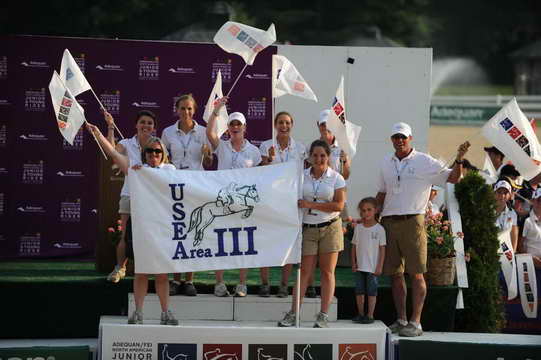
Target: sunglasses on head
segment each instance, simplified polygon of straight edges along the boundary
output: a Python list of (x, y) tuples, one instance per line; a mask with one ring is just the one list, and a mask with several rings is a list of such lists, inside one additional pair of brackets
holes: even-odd
[(158, 155), (163, 153), (163, 150), (155, 148), (146, 148), (145, 151), (145, 153), (150, 154), (154, 153), (154, 154)]

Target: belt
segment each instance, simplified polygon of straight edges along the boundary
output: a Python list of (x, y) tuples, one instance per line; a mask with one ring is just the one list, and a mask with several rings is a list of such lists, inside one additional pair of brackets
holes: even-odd
[(418, 216), (420, 214), (406, 214), (404, 215), (396, 215), (384, 216), (384, 218), (385, 218), (397, 221), (402, 221), (407, 220), (414, 217)]
[(340, 217), (338, 216), (333, 219), (329, 221), (321, 223), (315, 224), (309, 224), (303, 223), (303, 227), (310, 228), (320, 228), (325, 227), (333, 223), (339, 219)]

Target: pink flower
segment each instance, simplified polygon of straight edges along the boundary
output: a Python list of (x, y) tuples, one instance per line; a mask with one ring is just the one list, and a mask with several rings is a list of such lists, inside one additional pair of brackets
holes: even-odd
[(117, 225), (121, 225), (122, 223), (123, 222), (119, 219), (118, 221), (117, 219)]
[(461, 238), (464, 238), (464, 233), (462, 232), (457, 232), (456, 235)]
[(444, 241), (444, 238), (442, 237), (437, 237), (435, 241), (438, 245), (442, 245)]
[(448, 231), (449, 227), (447, 226), (443, 226), (442, 229), (444, 231)]
[(122, 227), (120, 226), (121, 225), (117, 226), (117, 231), (121, 232), (122, 231)]
[(115, 231), (114, 228), (110, 227), (106, 230), (108, 230), (108, 232), (113, 233)]
[(439, 213), (435, 215), (436, 218), (441, 219), (443, 217), (443, 213)]

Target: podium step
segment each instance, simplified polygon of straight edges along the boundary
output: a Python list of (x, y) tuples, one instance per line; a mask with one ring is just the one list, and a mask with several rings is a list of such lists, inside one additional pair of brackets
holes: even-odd
[[(217, 320), (240, 321), (277, 321), (282, 319), (285, 313), (290, 310), (292, 297), (284, 298), (271, 297), (264, 298), (252, 295), (243, 298), (229, 297), (217, 297), (211, 294), (200, 294), (194, 297), (182, 296), (170, 296), (170, 308), (179, 320)], [(158, 296), (154, 294), (149, 294), (145, 297), (144, 310), (144, 318), (152, 320), (160, 319), (161, 308)], [(305, 298), (301, 310), (301, 321), (313, 321), (320, 308), (320, 297), (311, 299)], [(328, 313), (330, 321), (337, 321), (337, 299), (334, 297)], [(133, 293), (128, 294), (129, 315), (135, 310), (135, 303)]]

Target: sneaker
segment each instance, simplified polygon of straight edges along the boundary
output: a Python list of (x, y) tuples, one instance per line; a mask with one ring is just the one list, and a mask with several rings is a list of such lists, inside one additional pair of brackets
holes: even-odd
[(317, 296), (316, 290), (314, 286), (309, 286), (307, 289), (305, 296), (307, 298), (316, 298)]
[(259, 289), (259, 294), (258, 292), (259, 297), (270, 297), (270, 286), (266, 284), (262, 284)]
[(184, 283), (183, 292), (184, 295), (187, 296), (197, 296), (197, 291), (194, 285), (190, 282), (191, 283)]
[(291, 327), (295, 326), (296, 322), (296, 317), (295, 312), (291, 311), (287, 312), (282, 320), (278, 322), (278, 326), (281, 327)]
[(179, 282), (175, 281), (170, 281), (169, 284), (169, 295), (172, 296), (176, 295), (180, 293), (181, 286), (182, 286)]
[(113, 270), (107, 277), (107, 281), (114, 283), (117, 283), (126, 276), (126, 269), (117, 265)]
[(408, 324), (404, 325), (398, 320), (397, 319), (394, 323), (387, 327), (391, 330), (391, 332), (395, 334), (400, 332), (402, 328), (403, 328)]
[(326, 313), (320, 312), (319, 312), (316, 317), (316, 320), (313, 327), (316, 328), (328, 328), (328, 316)]
[(235, 297), (246, 297), (247, 293), (247, 286), (244, 284), (239, 284), (236, 286), (235, 293)]
[(226, 286), (222, 281), (221, 283), (219, 283), (215, 284), (214, 291), (214, 295), (218, 297), (226, 297), (230, 296), (230, 294)]
[(142, 311), (137, 310), (136, 309), (128, 319), (128, 324), (143, 324), (143, 315)]
[(289, 296), (288, 286), (286, 285), (280, 285), (277, 295), (277, 297), (281, 298), (285, 298)]
[(371, 324), (375, 322), (373, 321), (375, 321), (373, 317), (367, 316), (359, 322), (362, 324)]
[(358, 315), (352, 318), (352, 322), (357, 323), (362, 323), (362, 321), (364, 321), (366, 317), (365, 316), (365, 315), (358, 314)]
[(179, 322), (175, 317), (171, 311), (172, 310), (167, 310), (166, 312), (162, 312), (161, 314), (160, 323), (162, 325), (171, 325), (175, 326), (179, 324)]
[(404, 327), (399, 331), (399, 335), (405, 337), (415, 337), (420, 336), (423, 334), (423, 330), (410, 322)]

